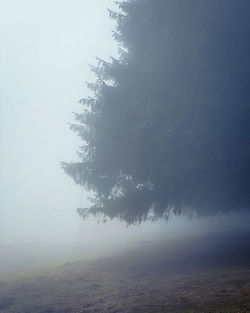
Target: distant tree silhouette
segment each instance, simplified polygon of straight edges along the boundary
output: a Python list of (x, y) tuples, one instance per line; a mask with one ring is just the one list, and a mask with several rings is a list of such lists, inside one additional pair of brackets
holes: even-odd
[(75, 182), (94, 192), (93, 205), (87, 209), (79, 209), (79, 213), (83, 216), (103, 214), (111, 218), (117, 218), (129, 224), (143, 221), (149, 218), (167, 217), (170, 212), (180, 214), (188, 212), (203, 215), (212, 214), (220, 210), (227, 211), (233, 209), (249, 208), (250, 202), (250, 0), (135, 0), (118, 2), (118, 12), (109, 11), (110, 17), (116, 20), (117, 26), (114, 36), (120, 47), (119, 59), (112, 58), (109, 62), (99, 59), (97, 66), (90, 67), (97, 77), (96, 82), (87, 86), (93, 92), (93, 96), (81, 100), (83, 112), (75, 114), (76, 123), (71, 125), (72, 130), (76, 132), (82, 140), (83, 144), (79, 152), (80, 158), (79, 163), (62, 163), (63, 170), (73, 178)]

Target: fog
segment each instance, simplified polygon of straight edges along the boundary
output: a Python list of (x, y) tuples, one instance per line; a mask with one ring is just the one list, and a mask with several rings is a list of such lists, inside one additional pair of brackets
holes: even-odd
[[(244, 101), (249, 98), (247, 58), (249, 47), (245, 40), (248, 28), (248, 1), (174, 1), (136, 0), (123, 3), (120, 8), (121, 15), (112, 13), (110, 18), (106, 9), (118, 10), (113, 0), (0, 0), (0, 141), (1, 145), (0, 164), (0, 313), (125, 312), (250, 312), (250, 307), (249, 174), (249, 106)], [(80, 116), (84, 106), (78, 100), (89, 97), (91, 90), (84, 82), (93, 82), (99, 91), (93, 106)], [(76, 126), (73, 133), (69, 125), (74, 122), (74, 111), (81, 128), (84, 123), (96, 134), (88, 143), (88, 134), (84, 137)], [(90, 214), (89, 218), (83, 219), (85, 211), (76, 209), (88, 207), (90, 213), (96, 212), (89, 198), (96, 191), (97, 213), (105, 209), (100, 219)], [(241, 10), (234, 25), (231, 20), (239, 2)], [(84, 141), (90, 148), (85, 159), (81, 147)], [(98, 110), (98, 100), (105, 109)], [(97, 63), (96, 56), (106, 61)], [(103, 119), (96, 122), (101, 111)], [(112, 37), (116, 24), (118, 32)], [(89, 187), (89, 192), (79, 185)]]
[[(64, 252), (59, 254), (63, 262), (73, 257), (87, 257), (91, 247), (95, 252), (107, 250), (107, 246), (122, 249), (134, 243), (159, 237), (166, 237), (171, 234), (182, 234), (200, 232), (247, 229), (249, 224), (249, 216), (234, 213), (226, 215), (221, 214), (207, 218), (171, 217), (169, 221), (148, 222), (138, 225), (128, 227), (119, 221), (98, 224), (95, 218), (85, 221), (76, 213), (76, 208), (88, 206), (88, 194), (65, 175), (60, 167), (60, 162), (77, 160), (76, 151), (81, 142), (68, 127), (68, 123), (73, 121), (72, 111), (79, 111), (81, 107), (78, 100), (89, 93), (83, 81), (94, 81), (94, 76), (87, 64), (96, 64), (95, 55), (104, 59), (117, 55), (117, 46), (112, 37), (113, 21), (108, 17), (107, 8), (114, 9), (114, 3), (110, 0), (37, 1), (25, 0), (21, 2), (16, 0), (0, 0), (0, 36), (1, 40), (0, 63), (0, 110), (1, 148), (0, 217), (0, 252), (2, 256), (8, 254), (3, 248), (9, 246), (21, 247), (30, 244), (38, 244), (65, 245)], [(76, 245), (74, 251), (68, 250), (71, 245)], [(44, 250), (39, 248), (40, 251), (51, 253), (49, 248)]]
[[(112, 7), (112, 1), (92, 1), (51, 1), (25, 1), (21, 3), (17, 1), (1, 1), (1, 19), (0, 23), (1, 51), (0, 61), (1, 83), (0, 87), (1, 115), (1, 222), (1, 231), (4, 241), (22, 241), (41, 240), (55, 238), (73, 238), (78, 221), (75, 210), (80, 204), (80, 198), (83, 206), (87, 204), (87, 197), (81, 189), (75, 186), (71, 180), (64, 175), (60, 167), (60, 161), (65, 160), (76, 159), (75, 149), (79, 144), (78, 138), (68, 129), (68, 124), (73, 118), (71, 112), (78, 110), (80, 106), (78, 101), (86, 91), (84, 81), (93, 80), (93, 76), (87, 65), (95, 62), (95, 55), (99, 55), (105, 58), (110, 54), (116, 54), (116, 48), (111, 36), (112, 23), (108, 20), (107, 7)], [(54, 235), (50, 232), (53, 227)]]
[[(112, 246), (118, 245), (118, 237), (113, 234), (119, 234), (119, 244), (138, 238), (150, 237), (149, 233), (165, 231), (165, 223), (153, 224), (127, 228), (124, 224), (117, 222), (106, 224), (97, 224), (97, 220), (83, 221), (76, 211), (76, 207), (88, 205), (87, 195), (83, 190), (75, 185), (71, 179), (64, 174), (60, 167), (60, 161), (77, 159), (75, 151), (80, 142), (68, 127), (68, 123), (73, 120), (72, 111), (78, 111), (81, 106), (78, 102), (81, 97), (87, 93), (84, 81), (93, 81), (94, 77), (87, 64), (96, 64), (95, 55), (106, 59), (111, 55), (116, 55), (118, 49), (112, 38), (112, 30), (114, 26), (108, 16), (107, 8), (114, 8), (113, 1), (86, 0), (82, 1), (19, 1), (0, 0), (0, 35), (1, 41), (0, 64), (0, 98), (1, 158), (0, 207), (0, 247), (12, 247), (11, 254), (20, 244), (19, 259), (28, 251), (27, 244), (37, 244), (40, 250), (40, 244), (47, 244), (46, 249), (42, 250), (44, 254), (50, 254), (55, 244), (65, 245), (62, 262), (79, 254), (79, 247), (72, 252), (70, 245), (82, 243), (85, 254), (81, 256), (87, 258), (86, 247), (92, 245), (96, 253), (104, 241)], [(5, 255), (8, 264), (9, 260), (8, 250), (1, 250), (1, 259)], [(32, 254), (34, 246), (29, 246)]]
[[(73, 209), (79, 206), (80, 196), (81, 191), (64, 175), (60, 168), (60, 162), (64, 159), (76, 158), (75, 151), (79, 141), (68, 128), (67, 123), (72, 121), (72, 111), (78, 110), (80, 106), (78, 101), (86, 91), (84, 81), (93, 79), (92, 75), (88, 68), (88, 64), (95, 62), (95, 55), (100, 54), (105, 58), (116, 50), (111, 38), (111, 24), (106, 13), (107, 6), (111, 5), (111, 1), (75, 1), (70, 3), (66, 1), (35, 1), (25, 1), (21, 3), (17, 1), (1, 1), (1, 55), (0, 59), (1, 77), (1, 145), (2, 149), (1, 160), (1, 209), (8, 210), (38, 210)], [(83, 206), (86, 202), (86, 197), (83, 198)]]

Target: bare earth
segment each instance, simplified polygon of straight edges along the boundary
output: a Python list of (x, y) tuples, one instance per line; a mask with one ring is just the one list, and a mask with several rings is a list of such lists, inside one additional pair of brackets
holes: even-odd
[(39, 275), (27, 276), (26, 278), (11, 280), (0, 280), (0, 313), (68, 313), (73, 312), (90, 313), (94, 312), (111, 313), (156, 313), (160, 312), (179, 313), (243, 313), (250, 312), (250, 247), (249, 234), (243, 234), (225, 234), (207, 235), (156, 243), (142, 242), (135, 245), (133, 250), (114, 257), (99, 258), (93, 261), (82, 261), (71, 263), (66, 263), (56, 270)]

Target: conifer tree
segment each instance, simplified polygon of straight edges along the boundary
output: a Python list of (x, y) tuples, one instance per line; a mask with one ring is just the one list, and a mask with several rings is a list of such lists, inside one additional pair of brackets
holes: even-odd
[(75, 114), (76, 123), (70, 126), (82, 139), (83, 144), (79, 152), (80, 158), (79, 163), (62, 163), (63, 169), (77, 183), (94, 192), (93, 205), (87, 209), (79, 209), (79, 213), (83, 216), (103, 214), (111, 218), (118, 218), (129, 224), (143, 221), (149, 218), (167, 217), (171, 211), (176, 214), (193, 213), (203, 215), (212, 214), (220, 210), (248, 208), (250, 204), (250, 80), (250, 2), (246, 0), (133, 0), (118, 2), (118, 12), (109, 12), (111, 18), (118, 23), (113, 37), (119, 44), (119, 58), (111, 58), (109, 62), (98, 58), (97, 66), (90, 67), (97, 77), (96, 82), (87, 85), (94, 95), (81, 100), (83, 111)]

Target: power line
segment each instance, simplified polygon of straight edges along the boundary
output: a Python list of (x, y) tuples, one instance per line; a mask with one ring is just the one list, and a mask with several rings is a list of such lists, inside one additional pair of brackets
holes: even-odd
[(47, 213), (60, 212), (64, 211), (65, 212), (69, 211), (68, 212), (76, 211), (76, 209), (50, 209), (34, 210), (24, 210), (13, 209), (9, 210), (0, 210), (0, 214), (13, 214), (11, 213), (15, 214), (32, 213)]

